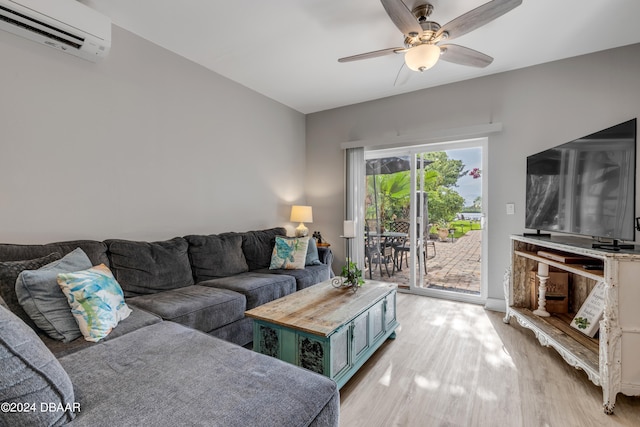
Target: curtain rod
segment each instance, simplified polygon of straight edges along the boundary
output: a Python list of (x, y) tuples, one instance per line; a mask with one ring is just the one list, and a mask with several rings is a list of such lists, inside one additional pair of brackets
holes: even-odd
[(499, 132), (503, 129), (502, 123), (489, 123), (464, 127), (436, 130), (426, 130), (423, 132), (406, 135), (402, 135), (384, 136), (366, 139), (344, 142), (340, 145), (342, 149), (357, 148), (361, 147), (368, 148), (374, 147), (381, 148), (391, 148), (399, 146), (406, 146), (440, 142), (444, 142), (476, 138)]

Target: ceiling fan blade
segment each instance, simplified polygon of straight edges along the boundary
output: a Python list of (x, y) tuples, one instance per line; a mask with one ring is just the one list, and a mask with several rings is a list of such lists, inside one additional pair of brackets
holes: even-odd
[(348, 62), (366, 59), (373, 58), (395, 53), (401, 53), (406, 51), (408, 49), (400, 47), (390, 48), (369, 52), (355, 55), (341, 58), (338, 59), (338, 62)]
[(441, 45), (441, 54), (440, 59), (449, 62), (472, 67), (483, 68), (489, 65), (493, 62), (493, 58), (480, 52), (462, 46), (451, 44), (446, 45)]
[(403, 62), (402, 65), (398, 71), (396, 78), (394, 82), (394, 87), (397, 87), (402, 86), (407, 83), (413, 73), (412, 74), (411, 70), (407, 67), (405, 62)]
[(410, 37), (414, 37), (422, 33), (422, 28), (413, 14), (401, 0), (380, 0), (383, 6), (392, 21), (403, 34)]
[(523, 0), (493, 0), (478, 7), (454, 19), (443, 26), (436, 34), (436, 38), (447, 32), (447, 40), (459, 37), (484, 25), (510, 11), (521, 4)]

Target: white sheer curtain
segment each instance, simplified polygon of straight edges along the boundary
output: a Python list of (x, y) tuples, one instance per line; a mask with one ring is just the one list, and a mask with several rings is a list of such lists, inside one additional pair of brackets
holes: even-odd
[(350, 148), (346, 150), (346, 205), (345, 220), (351, 220), (355, 221), (356, 227), (356, 237), (349, 241), (350, 246), (349, 250), (353, 261), (356, 262), (360, 269), (364, 269), (364, 204), (366, 193), (366, 182), (364, 148), (361, 147), (357, 148)]

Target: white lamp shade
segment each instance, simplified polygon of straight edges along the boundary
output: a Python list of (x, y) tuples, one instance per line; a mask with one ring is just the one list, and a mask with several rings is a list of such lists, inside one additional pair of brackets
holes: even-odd
[(291, 222), (312, 223), (313, 222), (312, 207), (310, 206), (302, 206), (294, 205), (292, 206), (290, 219)]
[(405, 62), (408, 68), (415, 71), (424, 71), (434, 66), (437, 62), (440, 56), (440, 49), (438, 46), (430, 44), (423, 44), (410, 48), (405, 54)]

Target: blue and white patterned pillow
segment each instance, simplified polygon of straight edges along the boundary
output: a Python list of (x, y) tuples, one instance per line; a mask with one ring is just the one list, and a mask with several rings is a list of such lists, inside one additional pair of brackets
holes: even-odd
[(124, 301), (123, 291), (111, 272), (103, 263), (87, 270), (70, 273), (63, 273), (58, 275), (58, 284), (67, 298), (72, 313), (83, 335), (87, 341), (96, 342), (107, 336), (116, 325), (130, 315), (131, 310)]
[(270, 265), (269, 269), (304, 269), (309, 241), (309, 237), (295, 238), (289, 238), (281, 236), (276, 236)]

